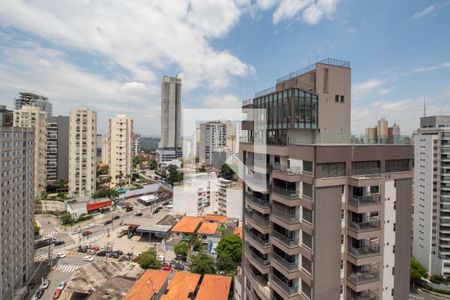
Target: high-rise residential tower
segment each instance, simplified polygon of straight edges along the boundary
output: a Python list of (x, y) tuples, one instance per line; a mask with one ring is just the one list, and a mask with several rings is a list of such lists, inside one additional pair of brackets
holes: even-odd
[(0, 259), (1, 268), (0, 281), (0, 299), (8, 300), (13, 299), (16, 290), (26, 285), (33, 271), (34, 255), (34, 234), (33, 225), (34, 203), (34, 188), (35, 130), (31, 128), (7, 127), (1, 126), (0, 131), (0, 151), (1, 155), (0, 172), (1, 177), (0, 196), (0, 209), (1, 213), (0, 222), (1, 250)]
[(210, 121), (210, 122), (199, 123), (199, 163), (207, 165), (212, 165), (213, 161), (213, 154), (215, 150), (220, 149), (225, 147), (227, 143), (227, 122), (219, 121)]
[(409, 271), (412, 194), (412, 146), (403, 144), (364, 144), (364, 140), (353, 139), (350, 133), (350, 92), (351, 76), (350, 63), (333, 59), (327, 59), (278, 80), (276, 87), (256, 94), (254, 98), (242, 104), (250, 119), (243, 122), (242, 129), (248, 131), (240, 145), (240, 153), (246, 167), (244, 186), (244, 229), (243, 288), (241, 294), (250, 299), (312, 299), (316, 300), (361, 299), (407, 299), (409, 294)]
[(34, 190), (35, 196), (39, 196), (45, 191), (47, 176), (47, 113), (38, 107), (34, 106), (25, 105), (14, 111), (14, 127), (30, 128), (34, 128), (35, 132), (34, 139), (35, 150), (34, 152), (35, 156), (34, 163)]
[(47, 135), (47, 184), (52, 184), (59, 180), (68, 181), (69, 155), (69, 116), (48, 116)]
[(38, 107), (39, 109), (46, 112), (48, 116), (51, 116), (53, 112), (53, 108), (51, 103), (50, 103), (46, 97), (39, 95), (31, 93), (30, 93), (23, 92), (19, 93), (19, 98), (15, 98), (15, 109), (17, 110), (21, 108), (21, 107), (25, 105), (34, 106)]
[(181, 120), (181, 79), (176, 77), (164, 76), (161, 83), (161, 137), (157, 154), (158, 160), (161, 162), (169, 161), (178, 158), (182, 156), (182, 150), (181, 133), (182, 129)]
[(12, 127), (13, 125), (13, 111), (7, 109), (6, 105), (0, 105), (0, 127)]
[(109, 134), (108, 132), (109, 140), (109, 159), (111, 182), (113, 186), (117, 186), (120, 183), (129, 182), (129, 176), (131, 176), (133, 151), (133, 120), (125, 115), (117, 115), (117, 116), (109, 118)]
[(71, 111), (70, 115), (69, 134), (69, 196), (89, 196), (95, 192), (96, 188), (96, 151), (97, 145), (96, 141), (97, 137), (97, 116), (96, 112), (86, 108), (81, 108)]
[(445, 276), (450, 276), (450, 156), (450, 116), (430, 116), (421, 118), (420, 127), (414, 136), (415, 156), (414, 214), (413, 239), (413, 255), (427, 270), (429, 274), (437, 274)]

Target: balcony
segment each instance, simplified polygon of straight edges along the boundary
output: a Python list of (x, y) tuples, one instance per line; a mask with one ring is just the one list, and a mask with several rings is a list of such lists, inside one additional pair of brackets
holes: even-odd
[(268, 286), (267, 280), (264, 280), (264, 277), (260, 275), (255, 274), (255, 273), (249, 265), (246, 265), (247, 272), (246, 272), (252, 283), (253, 287), (255, 291), (261, 298), (266, 299), (270, 299), (270, 290)]
[(280, 290), (285, 294), (290, 297), (291, 297), (299, 293), (298, 290), (298, 286), (291, 286), (286, 282), (282, 279), (277, 277), (276, 275), (272, 274), (271, 279), (271, 283), (272, 283), (277, 286), (279, 290)]
[(299, 270), (298, 261), (291, 262), (287, 260), (283, 257), (274, 252), (272, 252), (272, 258), (284, 268), (289, 271), (295, 271)]
[(379, 272), (378, 268), (377, 268), (370, 266), (369, 267), (360, 269), (361, 270), (354, 270), (350, 269), (347, 275), (347, 279), (353, 283), (353, 284), (358, 285), (364, 284), (376, 281), (380, 280), (379, 279)]
[(251, 240), (255, 242), (263, 248), (269, 248), (270, 246), (270, 240), (268, 239), (266, 240), (253, 233), (248, 230), (246, 230), (246, 236), (248, 236)]
[(349, 300), (378, 300), (378, 297), (376, 293), (370, 290), (369, 290), (358, 293), (349, 293), (349, 294), (347, 298)]
[(299, 239), (297, 238), (290, 238), (281, 233), (280, 233), (276, 231), (272, 231), (272, 237), (279, 241), (286, 246), (290, 248), (297, 247), (299, 246)]
[(300, 222), (300, 216), (294, 212), (288, 212), (290, 211), (276, 206), (272, 206), (272, 215), (281, 220), (282, 222), (293, 225), (294, 224), (299, 224)]
[[(248, 247), (246, 247), (246, 252), (249, 253), (250, 259), (250, 260), (263, 270), (266, 269), (270, 266), (270, 260), (267, 258), (265, 259), (260, 256)], [(266, 272), (264, 273), (267, 273), (267, 269)]]
[(288, 182), (297, 182), (301, 180), (302, 169), (299, 167), (288, 167), (285, 165), (280, 165), (278, 164), (273, 166), (272, 177), (275, 178)]
[(263, 229), (270, 229), (271, 226), (270, 221), (269, 219), (262, 216), (255, 212), (252, 212), (246, 211), (245, 215), (247, 218), (249, 220), (254, 224)]
[(260, 211), (260, 212), (265, 213), (269, 213), (270, 200), (269, 199), (265, 199), (259, 198), (249, 193), (247, 193), (245, 194), (246, 198), (250, 204), (259, 208), (264, 211)]
[(359, 222), (350, 220), (349, 223), (349, 228), (354, 231), (359, 232), (364, 232), (368, 231), (379, 230), (380, 228), (380, 221), (378, 220), (373, 220), (364, 222)]
[(299, 191), (291, 189), (287, 189), (276, 186), (273, 186), (272, 190), (273, 192), (282, 196), (285, 198), (290, 199), (299, 199)]
[(361, 247), (357, 247), (349, 246), (348, 248), (348, 252), (353, 256), (357, 258), (361, 258), (378, 255), (380, 254), (380, 249), (379, 244), (375, 243), (368, 243), (368, 245)]
[(362, 206), (371, 205), (375, 205), (380, 203), (380, 195), (378, 194), (374, 194), (370, 195), (362, 196), (351, 195), (349, 199), (349, 204), (356, 206)]

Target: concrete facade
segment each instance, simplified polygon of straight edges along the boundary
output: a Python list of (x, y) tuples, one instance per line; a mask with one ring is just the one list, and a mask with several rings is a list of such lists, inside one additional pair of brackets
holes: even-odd
[(15, 110), (18, 110), (22, 108), (22, 106), (33, 106), (37, 107), (42, 111), (46, 112), (48, 116), (51, 116), (53, 112), (53, 108), (52, 104), (48, 101), (48, 98), (43, 96), (31, 93), (24, 92), (20, 92), (22, 93), (19, 93), (19, 97), (15, 99)]
[(34, 178), (35, 142), (34, 130), (30, 128), (6, 127), (0, 127), (0, 150), (1, 156), (0, 173), (1, 177), (0, 196), (0, 241), (1, 245), (0, 260), (1, 265), (0, 284), (0, 299), (9, 300), (13, 298), (15, 291), (26, 284), (33, 272), (34, 254), (34, 234), (33, 225), (34, 203)]
[(31, 128), (35, 129), (35, 139), (34, 143), (35, 147), (34, 172), (34, 190), (35, 196), (40, 196), (45, 190), (47, 177), (46, 172), (47, 174), (47, 113), (36, 106), (30, 106), (24, 105), (19, 109), (14, 111), (14, 127)]
[(96, 159), (97, 117), (96, 112), (85, 108), (80, 108), (75, 110), (71, 111), (70, 116), (69, 143), (69, 196), (90, 196), (96, 191)]
[(68, 181), (69, 155), (69, 116), (48, 116), (47, 135), (47, 183), (54, 183), (59, 180)]

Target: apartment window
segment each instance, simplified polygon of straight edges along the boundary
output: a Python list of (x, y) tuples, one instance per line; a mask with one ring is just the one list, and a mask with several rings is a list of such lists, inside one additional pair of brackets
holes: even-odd
[(329, 70), (328, 68), (324, 68), (324, 82), (323, 91), (326, 95), (328, 93), (328, 89), (329, 75)]
[(386, 172), (395, 172), (408, 171), (409, 169), (409, 161), (408, 159), (405, 159), (401, 160), (387, 160), (385, 164), (386, 170)]
[(307, 183), (303, 182), (303, 196), (306, 196), (312, 198), (312, 185)]
[(308, 161), (304, 160), (303, 163), (303, 171), (309, 172), (313, 172), (313, 163), (310, 161)]
[(338, 103), (339, 101), (339, 95), (335, 95), (335, 102)]
[(311, 288), (306, 282), (302, 280), (301, 289), (303, 294), (309, 299), (311, 299)]
[(344, 95), (340, 95), (340, 102), (343, 103), (344, 103)]
[(345, 176), (345, 163), (328, 163), (326, 164), (319, 164), (320, 176), (321, 177), (332, 177)]
[(302, 244), (307, 247), (311, 249), (312, 249), (312, 236), (307, 233), (303, 231), (302, 232)]
[(303, 220), (307, 222), (312, 223), (312, 210), (311, 210), (307, 208), (303, 207), (302, 210), (302, 216)]
[(352, 162), (352, 175), (358, 175), (375, 174), (380, 172), (380, 165), (379, 161), (363, 161), (359, 162)]

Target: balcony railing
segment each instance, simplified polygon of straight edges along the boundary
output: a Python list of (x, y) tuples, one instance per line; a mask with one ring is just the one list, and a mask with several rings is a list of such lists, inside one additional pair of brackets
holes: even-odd
[(380, 249), (379, 244), (375, 243), (370, 243), (366, 246), (360, 247), (358, 248), (350, 246), (348, 248), (348, 252), (353, 256), (359, 258), (370, 256), (377, 255), (380, 253)]
[(380, 229), (380, 221), (378, 220), (371, 220), (373, 221), (363, 222), (349, 221), (349, 228), (350, 228), (358, 232), (373, 230)]
[(281, 256), (274, 252), (272, 254), (272, 258), (279, 263), (288, 270), (290, 271), (294, 270), (299, 269), (298, 263), (297, 261), (291, 262), (290, 262)]
[(268, 199), (257, 198), (257, 197), (248, 193), (246, 193), (246, 198), (252, 203), (265, 208), (270, 206), (270, 200)]
[(359, 270), (350, 270), (348, 273), (347, 278), (356, 285), (367, 283), (380, 280), (379, 279), (379, 271), (378, 269), (373, 267), (368, 267), (370, 268)]
[(250, 237), (250, 239), (251, 239), (260, 245), (264, 248), (266, 248), (270, 246), (270, 240), (268, 239), (266, 240), (249, 231), (250, 230), (246, 230), (246, 235)]
[(297, 238), (290, 238), (276, 231), (272, 231), (272, 237), (278, 240), (282, 243), (288, 247), (295, 247), (299, 246), (299, 239)]
[(247, 247), (247, 250), (250, 254), (251, 259), (252, 259), (257, 262), (257, 264), (264, 268), (268, 267), (270, 265), (270, 261), (269, 259), (265, 259), (259, 256), (254, 252)]
[(261, 216), (256, 213), (252, 213), (248, 211), (247, 210), (245, 216), (255, 223), (263, 228), (270, 228), (270, 220)]
[(277, 186), (273, 186), (273, 192), (281, 195), (288, 198), (293, 199), (299, 198), (299, 191), (288, 189), (282, 188)]
[(288, 167), (284, 165), (282, 165), (276, 164), (278, 165), (273, 165), (273, 169), (276, 170), (278, 170), (285, 173), (292, 174), (301, 174), (302, 172), (302, 171), (301, 167)]
[(255, 274), (249, 265), (247, 263), (247, 273), (251, 279), (251, 280), (253, 284), (253, 288), (260, 293), (265, 296), (265, 299), (270, 299), (270, 290), (268, 286), (266, 281), (262, 278), (262, 276)]
[(380, 195), (378, 194), (371, 194), (373, 195), (360, 196), (352, 195), (349, 200), (350, 203), (356, 206), (358, 206), (371, 205), (380, 203)]
[(300, 223), (300, 219), (299, 215), (295, 213), (291, 213), (278, 207), (274, 206), (272, 206), (272, 214), (280, 219), (285, 222), (291, 224), (295, 224)]
[(291, 286), (289, 285), (284, 281), (276, 276), (277, 275), (272, 274), (271, 279), (272, 283), (273, 283), (276, 285), (283, 291), (288, 295), (291, 296), (297, 294), (298, 294), (298, 286)]
[(368, 291), (360, 292), (359, 294), (349, 295), (347, 299), (350, 300), (378, 300), (378, 298), (377, 294), (369, 290)]

